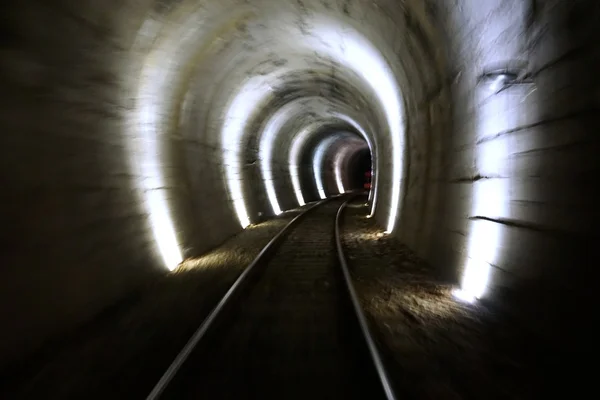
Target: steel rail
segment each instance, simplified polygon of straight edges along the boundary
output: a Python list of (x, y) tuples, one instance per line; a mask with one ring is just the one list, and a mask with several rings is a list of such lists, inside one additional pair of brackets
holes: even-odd
[(295, 217), (274, 237), (265, 245), (261, 251), (245, 269), (236, 280), (219, 302), (201, 324), (194, 334), (180, 352), (160, 379), (146, 399), (149, 400), (157, 400), (165, 390), (197, 345), (220, 315), (225, 306), (230, 302), (233, 296), (245, 282), (257, 265), (263, 262), (263, 258), (274, 248), (278, 245), (283, 237), (287, 233), (296, 225), (298, 221), (312, 210), (325, 203), (341, 196), (333, 196), (320, 201), (311, 206)]
[(338, 256), (341, 268), (342, 268), (345, 281), (353, 306), (355, 312), (372, 360), (387, 399), (392, 400), (396, 399), (391, 383), (372, 335), (368, 326), (368, 323), (362, 309), (351, 278), (346, 258), (344, 254), (341, 238), (340, 229), (340, 221), (344, 210), (350, 201), (354, 199), (353, 197), (342, 204), (338, 210), (335, 221), (335, 238)]

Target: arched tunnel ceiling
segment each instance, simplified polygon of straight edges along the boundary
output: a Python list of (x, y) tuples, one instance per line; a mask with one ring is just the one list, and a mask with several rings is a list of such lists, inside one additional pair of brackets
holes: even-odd
[[(177, 152), (169, 150), (168, 135), (180, 135), (221, 149), (228, 193), (232, 200), (239, 223), (243, 228), (252, 222), (252, 202), (244, 183), (246, 163), (258, 160), (266, 192), (274, 215), (283, 211), (277, 197), (272, 170), (284, 162), (273, 155), (273, 148), (287, 149), (304, 128), (343, 119), (364, 136), (373, 152), (373, 171), (379, 170), (382, 164), (390, 167), (389, 173), (377, 174), (371, 214), (376, 213), (379, 183), (388, 188), (385, 197), (388, 233), (393, 230), (401, 204), (400, 189), (404, 163), (405, 105), (417, 105), (433, 86), (439, 84), (444, 66), (441, 56), (429, 47), (436, 39), (421, 2), (373, 1), (367, 6), (359, 1), (302, 1), (208, 2), (188, 0), (167, 5), (163, 2), (143, 23), (137, 34), (135, 48), (146, 54), (138, 66), (141, 76), (136, 91), (139, 124), (146, 148), (137, 154), (136, 165), (153, 165), (157, 156), (168, 165)], [(148, 171), (143, 191), (152, 193), (153, 199), (147, 200), (154, 208), (169, 209), (167, 193), (159, 195), (155, 188), (170, 187), (169, 176), (157, 169)], [(154, 222), (155, 230), (172, 231), (164, 217), (162, 222)], [(169, 258), (172, 265), (181, 256), (174, 252)], [(175, 247), (176, 235), (172, 232), (169, 247)], [(319, 110), (318, 120), (309, 105)], [(290, 124), (298, 126), (294, 129), (283, 129)]]

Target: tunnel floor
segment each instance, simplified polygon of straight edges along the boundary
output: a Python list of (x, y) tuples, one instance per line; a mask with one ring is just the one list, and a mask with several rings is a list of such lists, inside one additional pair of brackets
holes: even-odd
[[(399, 398), (432, 399), (450, 399), (537, 398), (544, 379), (543, 352), (517, 324), (482, 304), (472, 305), (457, 301), (451, 295), (452, 287), (443, 281), (436, 272), (396, 239), (384, 234), (374, 221), (365, 217), (364, 199), (358, 199), (347, 208), (342, 226), (343, 239), (357, 292), (379, 343)], [(1, 398), (88, 398), (145, 398), (177, 354), (246, 265), (250, 263), (264, 245), (300, 211), (296, 210), (246, 230), (204, 256), (186, 261), (177, 271), (154, 283), (114, 307), (98, 319), (54, 342), (48, 344), (32, 358), (2, 374)]]
[(440, 273), (421, 260), (407, 247), (395, 239), (384, 234), (372, 219), (365, 218), (366, 210), (363, 201), (355, 201), (346, 214), (343, 237), (357, 291), (360, 295), (363, 307), (374, 329), (387, 360), (388, 370), (394, 381), (398, 398), (433, 399), (537, 399), (547, 388), (544, 372), (550, 365), (544, 365), (550, 353), (541, 348), (535, 335), (529, 334), (511, 318), (483, 304), (468, 304), (457, 300), (452, 296), (453, 286), (447, 283)]
[(99, 399), (116, 398), (139, 399), (145, 398), (169, 365), (219, 299), (223, 296), (239, 274), (258, 254), (261, 249), (290, 221), (300, 212), (301, 208), (284, 213), (277, 218), (250, 227), (203, 256), (185, 261), (176, 271), (142, 288), (135, 294), (106, 310), (104, 314), (77, 330), (47, 344), (31, 358), (15, 364), (0, 373), (0, 398), (21, 399)]
[(268, 260), (257, 264), (247, 282), (239, 292), (228, 311), (222, 313), (217, 327), (211, 327), (162, 395), (162, 399), (194, 399), (199, 398), (222, 399), (383, 399), (383, 391), (371, 362), (347, 292), (337, 257), (333, 228), (337, 211), (346, 198), (332, 199), (314, 208), (293, 226)]

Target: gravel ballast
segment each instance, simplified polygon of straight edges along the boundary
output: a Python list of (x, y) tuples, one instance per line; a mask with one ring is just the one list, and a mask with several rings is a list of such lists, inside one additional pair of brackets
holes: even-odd
[(541, 384), (539, 352), (536, 348), (534, 339), (504, 316), (481, 304), (468, 304), (457, 300), (452, 296), (453, 286), (441, 280), (437, 272), (396, 239), (384, 233), (374, 220), (366, 218), (366, 208), (363, 201), (356, 200), (346, 209), (343, 225), (343, 241), (356, 290), (383, 354), (400, 398), (431, 399), (500, 399), (512, 398), (525, 399), (536, 398)]

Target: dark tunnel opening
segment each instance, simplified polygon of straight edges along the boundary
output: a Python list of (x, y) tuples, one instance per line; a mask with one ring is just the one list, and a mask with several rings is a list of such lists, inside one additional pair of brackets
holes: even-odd
[(350, 189), (370, 189), (372, 174), (372, 159), (370, 150), (367, 148), (359, 150), (355, 156), (354, 156), (349, 168)]

